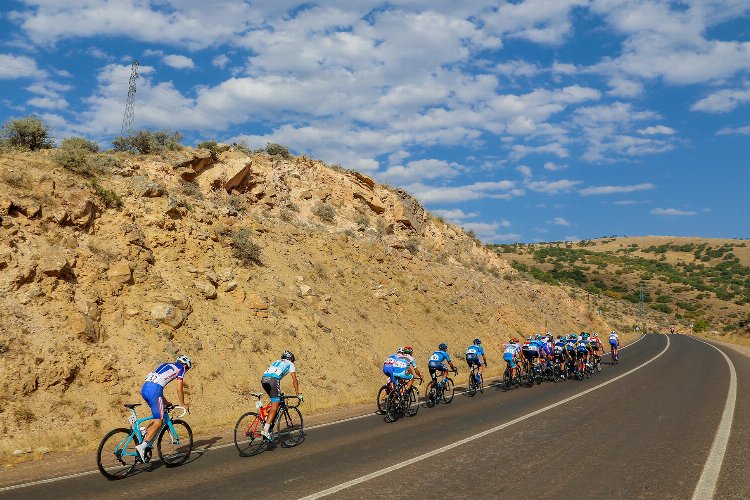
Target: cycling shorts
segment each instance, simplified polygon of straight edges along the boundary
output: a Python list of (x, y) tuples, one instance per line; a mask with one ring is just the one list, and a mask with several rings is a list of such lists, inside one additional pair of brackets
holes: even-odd
[(524, 355), (524, 357), (528, 360), (539, 357), (539, 353), (536, 351), (525, 350), (527, 351), (522, 351)]
[(428, 366), (429, 372), (431, 377), (435, 377), (436, 372), (440, 371), (442, 375), (448, 372), (448, 367), (443, 364), (437, 364), (437, 365), (430, 363)]
[(151, 382), (146, 382), (142, 388), (141, 395), (152, 411), (152, 418), (157, 419), (163, 419), (164, 407), (163, 388), (161, 385)]
[(280, 385), (281, 379), (273, 377), (263, 377), (261, 381), (262, 386), (265, 392), (269, 395), (271, 402), (281, 402), (280, 394), (281, 395)]
[(615, 348), (617, 348), (617, 341), (615, 340), (610, 340), (610, 345)]
[(395, 381), (396, 378), (399, 378), (403, 380), (410, 380), (413, 378), (413, 374), (407, 373), (407, 371), (405, 370), (397, 370), (393, 372), (392, 379)]
[(394, 366), (391, 364), (384, 364), (383, 369), (383, 374), (389, 377), (393, 376)]
[(473, 364), (479, 367), (482, 364), (479, 357), (476, 354), (472, 355), (467, 353), (466, 357), (466, 361), (470, 368)]
[(516, 367), (516, 363), (513, 354), (509, 353), (505, 353), (503, 357), (504, 361), (506, 361), (511, 369)]

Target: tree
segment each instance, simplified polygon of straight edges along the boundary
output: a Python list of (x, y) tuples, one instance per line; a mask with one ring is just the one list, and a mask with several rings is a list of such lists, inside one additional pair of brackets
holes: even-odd
[(53, 144), (49, 134), (49, 126), (42, 121), (37, 115), (30, 115), (26, 117), (8, 120), (4, 124), (0, 133), (6, 143), (10, 146), (33, 151), (41, 149), (46, 149), (51, 148)]

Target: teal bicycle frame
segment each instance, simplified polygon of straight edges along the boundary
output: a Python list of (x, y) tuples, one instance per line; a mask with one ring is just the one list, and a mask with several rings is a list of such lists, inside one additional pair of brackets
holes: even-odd
[[(132, 433), (118, 445), (115, 453), (118, 457), (125, 456), (139, 457), (136, 450), (129, 451), (128, 448), (135, 439), (135, 444), (143, 443), (144, 435), (140, 429), (142, 423), (153, 420), (153, 415), (142, 419), (137, 419), (136, 408), (131, 408), (132, 416), (128, 419), (131, 424)], [(173, 408), (165, 409), (163, 421), (161, 426), (154, 436), (149, 444), (151, 445), (161, 432), (164, 427), (168, 427), (170, 439), (173, 444), (179, 445), (179, 436), (172, 424), (172, 420), (169, 413)]]

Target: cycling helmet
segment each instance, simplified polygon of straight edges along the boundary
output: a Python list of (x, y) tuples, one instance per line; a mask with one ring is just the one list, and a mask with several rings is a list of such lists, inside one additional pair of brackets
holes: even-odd
[(396, 352), (399, 354), (404, 354), (405, 352), (405, 348), (403, 347), (399, 347)]
[(615, 334), (616, 336), (617, 333), (614, 329), (611, 333), (611, 334)]
[(475, 338), (473, 342), (473, 345), (481, 345), (481, 340), (477, 338)]
[(289, 351), (283, 351), (285, 352), (281, 355), (281, 359), (286, 359), (291, 361), (292, 362), (293, 362), (295, 361), (295, 357), (293, 353)]
[(192, 362), (189, 357), (188, 357), (184, 355), (180, 355), (176, 360), (177, 363), (180, 363), (188, 369), (192, 368)]
[(588, 339), (590, 335), (587, 333), (583, 333), (582, 336), (583, 339)]
[(440, 343), (438, 347), (439, 350), (442, 351), (447, 351), (448, 347), (446, 343)]
[(598, 333), (594, 333), (593, 336), (594, 338), (598, 338), (599, 337)]
[(410, 346), (406, 346), (402, 348), (404, 354), (412, 354), (413, 352), (413, 348)]
[(569, 337), (570, 340), (575, 340), (577, 339), (577, 335), (575, 334), (571, 334)]

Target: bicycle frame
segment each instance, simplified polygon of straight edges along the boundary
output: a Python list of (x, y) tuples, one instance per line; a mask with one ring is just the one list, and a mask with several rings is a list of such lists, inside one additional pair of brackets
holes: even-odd
[[(132, 416), (128, 419), (131, 424), (132, 431), (129, 436), (119, 443), (115, 451), (115, 453), (121, 450), (126, 450), (119, 453), (119, 456), (131, 456), (138, 457), (137, 451), (127, 451), (127, 447), (129, 446), (133, 439), (137, 437), (137, 443), (143, 443), (144, 435), (140, 430), (141, 424), (153, 420), (153, 416), (146, 417), (138, 420), (135, 408), (131, 408)], [(164, 427), (168, 427), (170, 432), (170, 438), (174, 444), (179, 445), (179, 437), (173, 426), (169, 413), (165, 411), (164, 417), (160, 428), (154, 435), (151, 442), (158, 436)]]

